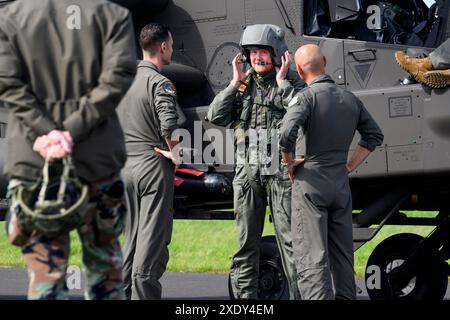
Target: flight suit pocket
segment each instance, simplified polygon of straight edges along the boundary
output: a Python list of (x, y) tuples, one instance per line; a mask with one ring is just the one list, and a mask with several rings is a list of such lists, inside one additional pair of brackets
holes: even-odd
[(245, 201), (245, 196), (247, 192), (246, 192), (250, 187), (249, 183), (247, 182), (242, 182), (238, 184), (233, 184), (234, 194), (234, 216), (235, 218), (243, 213), (243, 208)]
[(233, 183), (234, 203), (234, 213), (235, 217), (243, 212), (243, 208), (245, 200), (245, 196), (251, 186), (246, 178), (245, 170), (243, 166), (238, 166), (235, 171), (235, 175)]

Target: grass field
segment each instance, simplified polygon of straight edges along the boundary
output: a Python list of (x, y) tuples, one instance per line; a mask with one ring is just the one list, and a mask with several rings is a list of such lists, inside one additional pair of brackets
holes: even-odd
[[(170, 252), (171, 256), (167, 271), (176, 272), (200, 272), (223, 273), (228, 272), (231, 257), (237, 248), (237, 233), (234, 221), (177, 220), (176, 220), (175, 220)], [(363, 277), (367, 260), (371, 252), (380, 241), (393, 234), (397, 233), (408, 232), (426, 235), (431, 231), (433, 227), (390, 226), (385, 226), (372, 241), (368, 242), (355, 253), (355, 269), (358, 276)], [(19, 267), (24, 266), (19, 249), (7, 243), (5, 232), (4, 222), (0, 222), (0, 266)], [(81, 265), (81, 248), (76, 233), (72, 233), (70, 265)], [(267, 219), (264, 234), (269, 235), (274, 234), (273, 227)], [(409, 216), (420, 216), (428, 213), (420, 212), (408, 212)]]

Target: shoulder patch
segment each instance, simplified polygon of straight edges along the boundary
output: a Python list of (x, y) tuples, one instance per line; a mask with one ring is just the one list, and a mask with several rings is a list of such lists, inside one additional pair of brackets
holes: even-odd
[(176, 89), (174, 85), (170, 82), (165, 82), (162, 86), (164, 91), (169, 94), (176, 94)]

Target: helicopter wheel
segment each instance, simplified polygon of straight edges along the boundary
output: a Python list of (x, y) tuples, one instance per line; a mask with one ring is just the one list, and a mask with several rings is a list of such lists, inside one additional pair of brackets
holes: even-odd
[[(289, 299), (288, 282), (283, 270), (281, 259), (276, 240), (274, 236), (266, 236), (261, 239), (260, 246), (260, 259), (259, 268), (258, 291), (258, 300), (285, 300)], [(235, 301), (236, 297), (234, 295), (231, 283), (231, 277), (229, 274), (228, 281), (228, 287), (230, 299)]]
[[(416, 234), (405, 233), (391, 236), (380, 243), (374, 250), (368, 259), (365, 278), (367, 287), (368, 294), (372, 300), (442, 300), (446, 292), (448, 281), (448, 264), (436, 254), (430, 255), (429, 262), (424, 266), (422, 270), (417, 270), (416, 274), (404, 288), (398, 288), (392, 287), (389, 281), (389, 273), (393, 270), (401, 265), (410, 254), (412, 249), (416, 247), (424, 238)], [(372, 266), (377, 266), (379, 271), (378, 286), (369, 285), (374, 278)]]

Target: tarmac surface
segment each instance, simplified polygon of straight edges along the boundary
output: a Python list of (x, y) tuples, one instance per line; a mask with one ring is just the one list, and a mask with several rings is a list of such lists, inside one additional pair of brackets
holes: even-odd
[[(229, 300), (228, 289), (228, 274), (192, 273), (165, 273), (161, 280), (164, 300)], [(22, 300), (26, 299), (28, 278), (26, 270), (21, 268), (0, 268), (0, 300)], [(69, 272), (68, 280), (69, 292), (69, 299), (79, 300), (83, 299), (84, 281), (84, 276), (78, 277), (79, 270), (75, 269)], [(369, 299), (362, 279), (357, 279), (357, 284), (361, 291), (358, 295), (358, 300), (367, 300)], [(450, 301), (450, 286), (448, 286), (445, 299)]]

